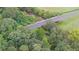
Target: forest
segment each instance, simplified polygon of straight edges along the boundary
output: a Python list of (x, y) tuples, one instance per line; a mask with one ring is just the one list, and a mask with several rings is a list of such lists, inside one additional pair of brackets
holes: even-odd
[[(77, 7), (0, 7), (0, 51), (79, 51), (79, 8)], [(29, 25), (36, 24), (34, 23), (40, 22), (39, 24), (41, 25), (41, 22), (40, 21), (47, 21), (46, 24), (45, 24), (39, 27), (35, 27), (38, 25), (30, 26), (29, 28)], [(51, 18), (53, 18), (52, 20), (55, 20), (56, 21), (57, 22), (50, 21), (48, 20)], [(57, 20), (62, 20), (63, 21), (57, 21), (56, 20), (59, 19)], [(55, 18), (53, 17), (57, 17)]]

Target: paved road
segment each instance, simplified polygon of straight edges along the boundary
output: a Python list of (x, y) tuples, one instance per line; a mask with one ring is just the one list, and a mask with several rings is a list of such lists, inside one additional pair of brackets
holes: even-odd
[(69, 18), (79, 15), (79, 10), (77, 10), (72, 12), (61, 14), (63, 15), (53, 17), (51, 18), (40, 21), (37, 22), (33, 24), (31, 24), (27, 26), (26, 27), (33, 30), (34, 29), (38, 28), (44, 25), (49, 22), (54, 22), (67, 20)]

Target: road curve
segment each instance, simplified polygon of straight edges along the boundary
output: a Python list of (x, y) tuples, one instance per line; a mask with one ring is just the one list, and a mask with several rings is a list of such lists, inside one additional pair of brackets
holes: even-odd
[(57, 16), (47, 19), (40, 21), (37, 22), (33, 24), (27, 25), (26, 28), (33, 30), (42, 26), (49, 22), (54, 22), (67, 20), (69, 18), (79, 15), (79, 10), (75, 10), (77, 11), (68, 12), (70, 13), (65, 13), (59, 16)]

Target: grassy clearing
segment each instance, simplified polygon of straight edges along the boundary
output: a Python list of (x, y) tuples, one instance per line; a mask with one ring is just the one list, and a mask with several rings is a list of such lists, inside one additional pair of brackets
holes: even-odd
[(71, 30), (78, 29), (79, 27), (79, 15), (77, 16), (75, 16), (66, 20), (59, 23), (58, 24), (61, 29), (66, 30)]

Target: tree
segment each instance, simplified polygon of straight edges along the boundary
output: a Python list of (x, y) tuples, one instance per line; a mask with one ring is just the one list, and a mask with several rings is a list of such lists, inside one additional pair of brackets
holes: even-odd
[(2, 51), (6, 51), (8, 47), (8, 43), (7, 40), (3, 40), (3, 42), (1, 44)]
[[(56, 50), (60, 51), (67, 50), (72, 50), (72, 48), (70, 44), (69, 46), (70, 42), (68, 36), (68, 32), (66, 31), (61, 30), (60, 28), (55, 25), (56, 26), (54, 26), (51, 28), (49, 34), (50, 32), (49, 39), (49, 43), (51, 46), (51, 50)], [(53, 25), (53, 24), (52, 23), (52, 25)]]
[(33, 49), (31, 50), (36, 51), (40, 51), (41, 49), (41, 44), (34, 44), (33, 47)]
[(3, 36), (0, 34), (0, 50), (2, 50), (2, 44), (4, 40)]
[(50, 34), (52, 29), (57, 29), (58, 28), (57, 24), (49, 21), (50, 22), (46, 22), (48, 23), (42, 26), (44, 29), (45, 30), (49, 32)]
[(9, 40), (12, 40), (13, 43), (16, 48), (19, 49), (19, 47), (23, 44), (24, 44), (26, 38), (26, 34), (19, 31), (13, 31), (15, 32), (11, 32), (8, 37)]
[(33, 32), (31, 38), (29, 42), (29, 46), (31, 49), (29, 50), (35, 50), (36, 51), (41, 50), (45, 51), (43, 50), (50, 50), (50, 46), (48, 40), (48, 39), (45, 34), (45, 30), (43, 28), (39, 28)]
[(2, 14), (3, 18), (16, 18), (17, 14), (17, 10), (18, 11), (20, 10), (17, 8), (9, 7), (11, 8), (7, 7), (5, 8), (3, 8)]
[(43, 38), (44, 35), (45, 37), (45, 30), (43, 28), (39, 28), (35, 31), (35, 33), (36, 31), (37, 39), (42, 40)]
[(50, 49), (50, 44), (49, 44), (47, 36), (44, 36), (42, 40), (43, 41), (43, 45), (42, 50), (45, 51), (49, 51)]
[(55, 48), (56, 51), (73, 51), (72, 46), (71, 48), (71, 44), (70, 46), (69, 43), (63, 41), (59, 41), (61, 42), (58, 42), (56, 47)]
[(79, 51), (79, 40), (74, 39), (76, 40), (71, 40), (71, 44), (70, 44), (73, 49), (73, 51)]
[(8, 47), (8, 44), (7, 39), (6, 41), (2, 34), (0, 34), (0, 49), (1, 51), (5, 51)]
[(74, 51), (79, 51), (79, 29), (77, 28), (75, 29), (73, 29), (68, 31), (68, 35), (70, 42), (70, 44)]
[(17, 49), (18, 51), (19, 49), (19, 47), (24, 44), (28, 45), (31, 34), (31, 33), (32, 32), (27, 29), (23, 27), (19, 28), (15, 31), (14, 31), (9, 34), (8, 39), (10, 41), (14, 43), (10, 45), (14, 45)]
[(29, 49), (27, 45), (21, 45), (19, 49), (21, 51), (29, 51)]
[(7, 36), (10, 32), (15, 30), (17, 26), (17, 24), (15, 20), (10, 18), (3, 18), (5, 19), (1, 20), (0, 27), (0, 32), (5, 36)]
[(37, 37), (36, 33), (34, 31), (31, 35), (30, 39), (28, 41), (28, 46), (30, 51), (34, 51), (33, 50), (37, 51), (38, 49), (35, 48), (36, 45), (42, 45), (39, 47), (41, 50), (43, 43), (43, 41), (39, 40)]
[(17, 51), (17, 49), (13, 46), (9, 47), (8, 46), (7, 51)]

